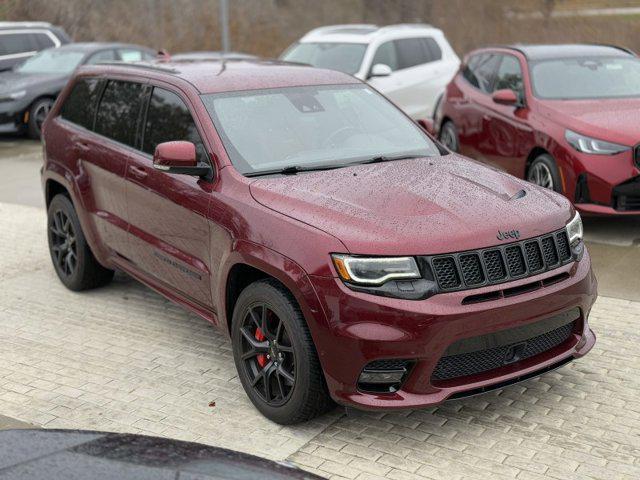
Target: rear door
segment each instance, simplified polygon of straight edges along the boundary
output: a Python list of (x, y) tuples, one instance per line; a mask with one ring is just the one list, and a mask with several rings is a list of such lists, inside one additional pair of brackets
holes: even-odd
[(202, 139), (184, 96), (170, 88), (153, 87), (148, 102), (142, 130), (141, 154), (130, 160), (127, 170), (126, 192), (130, 224), (130, 239), (132, 251), (129, 257), (136, 267), (159, 282), (179, 291), (189, 300), (205, 307), (211, 307), (210, 270), (210, 246), (207, 213), (211, 197), (212, 183), (190, 175), (173, 175), (153, 168), (153, 154), (157, 145), (166, 141), (186, 140), (195, 144), (199, 161), (210, 163)]
[(94, 202), (92, 211), (95, 215), (97, 226), (103, 241), (114, 251), (121, 256), (128, 257), (130, 248), (127, 239), (128, 220), (127, 213), (127, 202), (125, 194), (125, 179), (128, 162), (139, 154), (135, 148), (145, 86), (141, 83), (112, 79), (108, 79), (99, 103), (94, 128), (96, 135), (78, 142), (77, 148), (87, 160), (84, 164), (90, 178)]

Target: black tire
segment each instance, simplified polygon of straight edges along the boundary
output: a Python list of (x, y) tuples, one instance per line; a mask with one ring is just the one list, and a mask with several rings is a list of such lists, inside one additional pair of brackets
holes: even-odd
[(448, 120), (443, 123), (443, 124), (440, 130), (439, 139), (442, 144), (450, 150), (454, 152), (458, 152), (460, 144), (459, 143), (459, 138), (456, 126), (452, 121)]
[(42, 124), (54, 104), (54, 100), (50, 98), (42, 98), (35, 101), (29, 109), (28, 132), (29, 137), (33, 139), (40, 139), (41, 137)]
[(548, 154), (542, 154), (536, 157), (527, 170), (527, 180), (530, 182), (557, 192), (562, 193), (562, 188), (561, 179), (557, 165), (554, 159)]
[(70, 290), (79, 291), (103, 286), (112, 280), (115, 271), (106, 268), (99, 264), (92, 253), (84, 235), (74, 207), (71, 201), (66, 195), (58, 194), (52, 200), (48, 209), (47, 232), (50, 255), (56, 272), (62, 283)]
[[(267, 418), (281, 425), (294, 424), (312, 419), (330, 410), (334, 405), (328, 393), (326, 385), (315, 347), (302, 313), (295, 299), (287, 289), (274, 279), (266, 279), (252, 283), (242, 291), (235, 305), (232, 321), (232, 339), (234, 359), (241, 382), (249, 398), (256, 408)], [(282, 385), (279, 385), (281, 395), (271, 403), (265, 400), (263, 393), (265, 377), (277, 384), (282, 378), (275, 374), (270, 376), (265, 374), (254, 387), (251, 382), (269, 370), (278, 372), (278, 362), (273, 362), (274, 354), (271, 347), (278, 334), (260, 339), (261, 344), (268, 344), (272, 360), (265, 360), (266, 355), (262, 355), (262, 362), (270, 362), (259, 367), (255, 353), (247, 353), (247, 347), (252, 351), (253, 338), (248, 342), (247, 333), (252, 324), (251, 312), (265, 306), (271, 316), (283, 324), (286, 340), (279, 342), (293, 351), (286, 354), (291, 356), (289, 360), (281, 358), (281, 366), (290, 361), (289, 367), (293, 373), (293, 385), (285, 387), (289, 389), (285, 396)], [(266, 326), (265, 333), (269, 331), (270, 327)]]

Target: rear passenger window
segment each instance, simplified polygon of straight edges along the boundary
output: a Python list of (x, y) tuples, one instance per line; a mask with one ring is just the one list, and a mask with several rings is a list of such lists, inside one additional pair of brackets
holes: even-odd
[(61, 109), (61, 117), (67, 120), (90, 130), (93, 128), (93, 123), (98, 97), (100, 90), (100, 81), (94, 77), (87, 79), (81, 79), (77, 81)]
[(198, 162), (207, 162), (204, 146), (191, 115), (186, 105), (175, 93), (155, 87), (149, 103), (147, 112), (143, 143), (143, 151), (153, 155), (158, 144), (170, 141), (188, 141), (195, 144)]
[(398, 55), (398, 69), (408, 68), (429, 62), (428, 54), (421, 38), (410, 38), (397, 40), (395, 42)]
[(96, 119), (95, 132), (127, 145), (135, 147), (136, 128), (143, 97), (143, 88), (141, 84), (123, 81), (109, 80), (101, 100)]
[(430, 56), (429, 61), (436, 61), (442, 59), (442, 52), (440, 47), (434, 39), (429, 37), (430, 38), (425, 38), (421, 39)]
[(142, 60), (142, 53), (140, 50), (130, 49), (119, 49), (118, 52), (121, 60), (125, 62), (133, 62)]
[(97, 64), (103, 62), (113, 61), (116, 59), (114, 50), (103, 50), (105, 51), (100, 51), (94, 54), (87, 60), (86, 64)]
[(49, 48), (56, 46), (56, 44), (48, 34), (44, 33), (35, 33), (31, 35), (37, 46), (38, 50)]
[(0, 55), (8, 55), (36, 51), (38, 50), (36, 43), (30, 34), (26, 33), (12, 33), (8, 34), (4, 33), (0, 33)]

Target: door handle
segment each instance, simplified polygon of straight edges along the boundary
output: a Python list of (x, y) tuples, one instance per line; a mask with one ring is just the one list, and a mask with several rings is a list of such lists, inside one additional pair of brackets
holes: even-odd
[(75, 150), (80, 153), (85, 153), (89, 151), (90, 150), (90, 146), (87, 143), (83, 142), (79, 141), (81, 142), (76, 142), (74, 145)]
[(147, 177), (148, 175), (147, 171), (144, 167), (140, 167), (134, 165), (129, 167), (129, 172), (132, 176), (137, 178), (139, 179), (143, 179)]

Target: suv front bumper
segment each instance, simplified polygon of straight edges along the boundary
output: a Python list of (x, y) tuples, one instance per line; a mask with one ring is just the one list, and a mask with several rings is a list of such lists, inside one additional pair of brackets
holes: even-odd
[[(315, 340), (331, 396), (340, 404), (363, 409), (395, 408), (404, 409), (435, 405), (451, 397), (481, 391), (541, 373), (587, 353), (595, 344), (595, 336), (588, 326), (588, 315), (596, 297), (597, 282), (592, 272), (589, 255), (586, 251), (581, 260), (533, 277), (496, 286), (474, 289), (473, 294), (487, 293), (495, 289), (515, 287), (532, 281), (545, 279), (565, 272), (570, 276), (558, 283), (512, 297), (462, 306), (462, 299), (470, 294), (470, 290), (436, 295), (426, 300), (414, 301), (380, 297), (350, 290), (337, 278), (310, 277), (324, 310), (329, 331), (324, 331)], [(451, 345), (458, 341), (509, 330), (543, 321), (572, 310), (578, 311), (578, 316), (570, 336), (560, 344), (537, 355), (477, 374), (445, 380), (433, 380), (433, 374), (437, 364)], [(375, 360), (410, 359), (411, 367), (398, 390), (386, 393), (362, 391), (358, 386), (358, 380), (365, 366)]]

